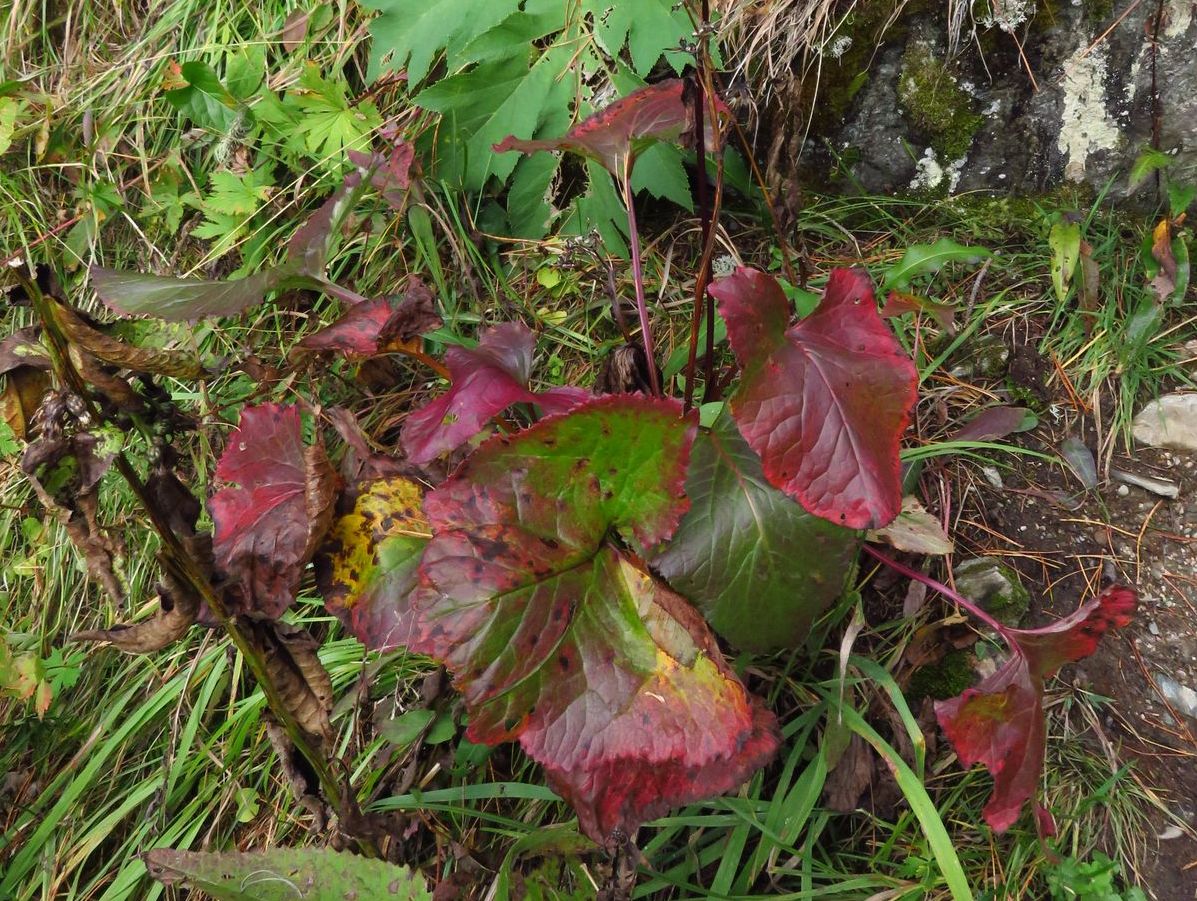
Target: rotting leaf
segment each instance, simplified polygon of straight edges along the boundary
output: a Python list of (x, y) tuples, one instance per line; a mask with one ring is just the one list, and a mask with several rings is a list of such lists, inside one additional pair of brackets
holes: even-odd
[(421, 508), (424, 492), (423, 486), (411, 479), (399, 476), (368, 482), (357, 498), (353, 510), (337, 520), (315, 561), (317, 582), (328, 610), (339, 618), (349, 631), (371, 650), (389, 650), (401, 645), (410, 592), (415, 587), (420, 557), (432, 534)]
[(182, 379), (200, 379), (207, 375), (206, 370), (193, 355), (185, 352), (138, 347), (107, 335), (96, 325), (88, 321), (80, 314), (57, 300), (47, 297), (47, 301), (56, 325), (71, 342), (104, 363), (138, 372), (156, 374)]
[(301, 340), (298, 346), (308, 351), (336, 351), (351, 357), (367, 357), (404, 347), (416, 336), (440, 327), (443, 323), (436, 308), (435, 299), (430, 289), (418, 277), (412, 276), (403, 295), (369, 301), (354, 306), (333, 324)]
[(901, 513), (892, 522), (880, 529), (871, 531), (867, 540), (884, 542), (901, 551), (926, 555), (945, 555), (954, 553), (954, 544), (937, 518), (928, 512), (915, 496), (903, 497)]
[[(1003, 832), (1015, 822), (1025, 802), (1035, 795), (1043, 765), (1046, 735), (1043, 706), (1044, 682), (1064, 664), (1092, 655), (1103, 635), (1112, 628), (1126, 626), (1132, 618), (1138, 596), (1133, 589), (1115, 584), (1059, 622), (1040, 629), (1026, 630), (1003, 627), (1000, 632), (1012, 651), (1011, 656), (996, 672), (955, 698), (935, 703), (937, 719), (965, 768), (981, 761), (994, 777), (994, 790), (984, 810), (985, 819), (996, 832)], [(1050, 822), (1050, 815), (1036, 803), (1036, 814)]]
[(700, 433), (696, 440), (685, 490), (692, 503), (674, 535), (651, 562), (672, 587), (697, 605), (713, 628), (737, 648), (762, 653), (803, 644), (813, 619), (841, 594), (844, 578), (860, 547), (857, 533), (813, 516), (765, 479), (758, 456), (745, 443), (725, 407), (709, 434)]
[(732, 413), (746, 442), (761, 458), (768, 481), (799, 501), (811, 513), (850, 528), (878, 528), (894, 520), (901, 507), (899, 444), (917, 394), (917, 371), (879, 315), (868, 278), (861, 271), (840, 269), (831, 274), (818, 309), (788, 329), (790, 306), (780, 285), (769, 274), (741, 267), (730, 276), (717, 280), (710, 289), (728, 326), (729, 339), (744, 374), (731, 402)]
[(639, 557), (624, 546), (652, 546), (671, 535), (686, 507), (683, 486), (695, 425), (681, 418), (679, 403), (640, 396), (614, 395), (594, 400), (566, 415), (551, 417), (518, 434), (490, 440), (469, 457), (453, 477), (426, 497), (424, 508), (435, 533), (420, 563), (420, 585), (412, 595), (407, 647), (446, 662), (470, 709), (469, 741), (492, 744), (518, 738), (525, 750), (545, 766), (550, 784), (575, 806), (583, 832), (599, 841), (617, 828), (630, 835), (639, 823), (674, 806), (732, 789), (775, 752), (777, 739), (774, 717), (747, 695), (695, 609), (651, 575)]
[(244, 611), (275, 619), (292, 604), (303, 568), (330, 524), (337, 480), (320, 443), (308, 447), (303, 442), (298, 408), (271, 403), (242, 409), (239, 428), (230, 435), (215, 472), (218, 479), (228, 484), (215, 493), (208, 503), (214, 525), (214, 551), (217, 567), (242, 586)]
[(216, 853), (153, 849), (143, 855), (149, 874), (164, 885), (181, 885), (200, 890), (218, 901), (294, 901), (298, 899), (355, 899), (359, 901), (433, 901), (423, 877), (409, 868), (330, 849), (308, 848), (299, 849), (275, 848), (264, 852), (244, 853)]
[(535, 336), (522, 323), (505, 323), (486, 331), (476, 348), (450, 347), (444, 357), (452, 380), (450, 389), (408, 416), (401, 433), (401, 442), (410, 460), (416, 463), (427, 463), (443, 453), (453, 450), (478, 433), (490, 419), (515, 403), (535, 403), (547, 414), (564, 412), (590, 396), (588, 392), (570, 387), (557, 387), (544, 392), (533, 392), (527, 388), (535, 345)]
[(196, 620), (200, 600), (184, 588), (171, 594), (160, 590), (159, 599), (160, 610), (152, 617), (142, 622), (130, 625), (119, 625), (110, 629), (88, 630), (72, 634), (71, 641), (107, 641), (123, 652), (133, 654), (147, 654), (163, 649), (183, 637)]
[[(492, 149), (497, 153), (565, 150), (596, 160), (615, 176), (623, 177), (638, 154), (656, 141), (681, 142), (694, 132), (693, 98), (684, 79), (670, 79), (636, 90), (583, 120), (561, 138), (546, 140), (523, 140), (510, 135)], [(720, 123), (711, 123), (708, 116), (704, 121), (706, 128), (705, 145), (709, 150), (720, 145)], [(721, 119), (727, 115), (727, 108), (722, 101), (717, 101)]]
[(957, 333), (955, 318), (955, 309), (952, 305), (936, 302), (924, 296), (896, 290), (890, 290), (880, 314), (882, 318), (893, 318), (908, 312), (921, 312), (930, 316), (948, 335), (953, 336)]
[(285, 708), (307, 734), (322, 741), (331, 737), (330, 715), (334, 698), (331, 680), (318, 656), (319, 644), (304, 629), (282, 621), (271, 622), (258, 619), (248, 619), (244, 621), (249, 637), (261, 652), (272, 681)]

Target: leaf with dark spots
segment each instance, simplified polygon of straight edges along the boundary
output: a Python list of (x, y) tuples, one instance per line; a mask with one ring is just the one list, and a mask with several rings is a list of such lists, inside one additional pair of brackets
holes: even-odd
[(309, 351), (338, 351), (350, 357), (366, 357), (388, 352), (396, 343), (404, 344), (422, 333), (438, 328), (443, 324), (430, 289), (417, 278), (413, 276), (404, 295), (365, 302), (354, 306), (335, 323), (301, 340), (298, 346)]
[(901, 507), (899, 445), (917, 394), (917, 370), (879, 316), (867, 276), (857, 270), (834, 270), (817, 309), (789, 329), (790, 306), (780, 285), (770, 275), (742, 267), (710, 288), (728, 327), (728, 335), (742, 370), (741, 382), (731, 400), (732, 415), (749, 446), (761, 457), (766, 478), (798, 501), (811, 513), (850, 528), (878, 528), (895, 519)]
[(171, 321), (193, 321), (202, 317), (233, 315), (262, 302), (267, 292), (279, 286), (286, 274), (280, 269), (268, 269), (240, 279), (221, 281), (156, 276), (92, 266), (90, 270), (92, 285), (101, 301), (118, 314), (124, 316), (148, 315)]
[(1026, 408), (1000, 405), (987, 408), (968, 421), (951, 437), (952, 441), (990, 441), (1000, 439), (1012, 433), (1026, 431), (1035, 427), (1038, 423), (1038, 419), (1032, 411)]
[(242, 587), (244, 611), (276, 619), (293, 601), (302, 571), (331, 521), (336, 478), (319, 443), (308, 448), (303, 442), (298, 408), (274, 404), (243, 408), (238, 429), (231, 434), (216, 469), (216, 477), (227, 485), (216, 492), (208, 503), (214, 525), (214, 550), (217, 567)]
[[(638, 89), (588, 117), (560, 138), (547, 140), (525, 140), (509, 136), (493, 147), (494, 152), (518, 151), (525, 153), (560, 150), (570, 151), (597, 161), (613, 174), (622, 177), (636, 156), (655, 141), (679, 142), (694, 132), (693, 99), (683, 79), (671, 79)], [(711, 150), (719, 145), (719, 129), (713, 127), (707, 116), (705, 146)], [(727, 108), (721, 101), (717, 101), (721, 119), (727, 115)]]
[(206, 370), (192, 354), (186, 352), (139, 347), (108, 335), (97, 323), (91, 322), (70, 307), (51, 298), (46, 299), (56, 324), (70, 342), (104, 363), (132, 371), (168, 376), (180, 379), (199, 379), (207, 375)]
[(371, 650), (390, 650), (404, 643), (408, 597), (415, 586), (419, 559), (432, 534), (421, 508), (424, 492), (422, 485), (411, 479), (398, 476), (369, 482), (358, 496), (352, 511), (337, 520), (315, 561), (317, 582), (328, 610), (339, 618), (349, 631)]
[(199, 608), (199, 598), (184, 588), (171, 592), (160, 586), (159, 600), (160, 610), (150, 619), (132, 625), (120, 625), (104, 630), (88, 630), (72, 634), (71, 641), (99, 641), (108, 642), (123, 652), (133, 654), (147, 654), (163, 649), (183, 637), (195, 622)]
[(275, 848), (264, 852), (244, 853), (218, 853), (154, 849), (143, 854), (149, 874), (164, 885), (179, 885), (198, 890), (218, 901), (278, 901), (350, 899), (357, 901), (433, 901), (423, 877), (409, 868), (330, 849), (312, 848), (295, 849)]
[(409, 458), (416, 463), (427, 463), (441, 454), (455, 449), (478, 433), (490, 419), (515, 403), (536, 403), (545, 414), (564, 412), (590, 396), (580, 389), (561, 387), (538, 393), (527, 389), (535, 343), (535, 336), (522, 323), (506, 323), (493, 328), (484, 334), (477, 348), (450, 347), (444, 358), (452, 380), (450, 389), (408, 416), (401, 433), (401, 442)]
[(301, 728), (315, 740), (324, 741), (331, 737), (330, 715), (334, 697), (331, 679), (318, 656), (319, 643), (302, 628), (285, 622), (250, 619), (244, 622), (247, 637), (261, 653), (280, 701)]
[[(1066, 663), (1076, 661), (1094, 653), (1103, 635), (1111, 629), (1126, 626), (1132, 618), (1137, 598), (1135, 590), (1115, 584), (1076, 610), (1073, 614), (1048, 627), (1029, 630), (1002, 628), (1001, 633), (1013, 652), (1007, 662), (980, 684), (949, 700), (936, 702), (935, 709), (940, 725), (965, 767), (982, 762), (994, 777), (994, 790), (984, 810), (985, 819), (996, 832), (1006, 831), (1017, 819), (1024, 803), (1035, 795), (1043, 767), (1046, 736), (1043, 702), (1045, 680)], [(1037, 803), (1036, 810), (1041, 816), (1046, 813)]]
[(412, 595), (408, 647), (446, 662), (470, 709), (469, 739), (487, 744), (518, 738), (528, 754), (545, 765), (555, 788), (576, 805), (583, 831), (598, 840), (617, 827), (630, 833), (643, 820), (676, 805), (722, 792), (739, 784), (777, 748), (773, 717), (755, 705), (725, 662), (698, 612), (658, 580), (626, 546), (650, 547), (671, 535), (686, 507), (682, 488), (695, 428), (676, 402), (617, 394), (594, 400), (565, 415), (551, 417), (516, 435), (493, 439), (478, 449), (450, 480), (426, 497), (424, 508), (434, 533), (420, 564), (420, 585)]
[(765, 479), (758, 456), (745, 443), (725, 407), (709, 434), (697, 437), (687, 481), (687, 494), (692, 503), (676, 533), (651, 562), (672, 587), (696, 604), (716, 631), (740, 649), (763, 653), (786, 647), (801, 646), (815, 617), (841, 594), (844, 576), (859, 550), (858, 534), (811, 515)]

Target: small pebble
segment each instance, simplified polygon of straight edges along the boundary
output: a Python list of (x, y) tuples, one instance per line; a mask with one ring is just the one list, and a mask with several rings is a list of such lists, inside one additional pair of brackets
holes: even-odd
[(1126, 497), (1129, 493), (1129, 487), (1124, 484), (1120, 484), (1117, 489), (1117, 494), (1121, 497)]
[(1150, 620), (1148, 624), (1148, 629), (1150, 633), (1154, 636), (1158, 636), (1160, 632), (1159, 628), (1156, 622)]

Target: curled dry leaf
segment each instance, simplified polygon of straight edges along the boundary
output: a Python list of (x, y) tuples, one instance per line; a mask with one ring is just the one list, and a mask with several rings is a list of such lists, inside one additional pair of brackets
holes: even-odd
[(262, 654), (272, 681), (285, 708), (304, 731), (314, 738), (325, 741), (331, 734), (330, 716), (334, 698), (331, 680), (318, 656), (319, 644), (302, 628), (284, 622), (248, 619), (243, 621), (249, 638)]
[(455, 449), (478, 433), (490, 419), (515, 403), (535, 403), (547, 414), (563, 412), (591, 396), (581, 389), (562, 387), (534, 393), (528, 387), (536, 338), (522, 323), (504, 323), (485, 332), (476, 348), (450, 347), (444, 358), (452, 380), (450, 389), (408, 416), (401, 433), (401, 441), (410, 461), (422, 464)]
[(732, 415), (749, 446), (761, 457), (766, 477), (815, 515), (850, 528), (878, 528), (891, 522), (900, 512), (901, 492), (899, 445), (917, 394), (917, 371), (879, 315), (868, 278), (859, 270), (834, 270), (817, 309), (795, 325), (789, 326), (791, 308), (780, 285), (769, 274), (741, 267), (730, 276), (717, 280), (710, 289), (728, 326), (728, 335), (743, 374), (731, 402)]
[(293, 602), (303, 566), (308, 562), (331, 521), (337, 480), (321, 445), (304, 446), (298, 408), (274, 404), (243, 408), (238, 429), (230, 435), (216, 470), (217, 478), (227, 484), (212, 496), (209, 505), (214, 525), (213, 548), (217, 567), (242, 588), (244, 612), (276, 619)]
[(902, 508), (897, 518), (888, 525), (869, 533), (867, 540), (886, 543), (899, 550), (910, 553), (929, 555), (945, 555), (954, 553), (954, 544), (937, 518), (930, 514), (915, 496), (906, 496), (902, 502)]
[(138, 372), (163, 375), (181, 379), (201, 379), (208, 373), (195, 357), (187, 352), (144, 348), (113, 338), (96, 325), (66, 305), (51, 298), (46, 298), (56, 324), (70, 342), (104, 363)]
[(298, 346), (308, 351), (336, 351), (351, 357), (367, 357), (404, 348), (409, 341), (421, 334), (439, 328), (443, 324), (431, 290), (417, 277), (412, 276), (403, 295), (370, 301), (356, 305), (333, 324), (301, 340)]
[(35, 416), (51, 386), (50, 376), (51, 362), (39, 340), (40, 328), (35, 325), (19, 330), (0, 341), (0, 374), (3, 378), (3, 388), (0, 394), (0, 416), (19, 439), (30, 440)]
[(777, 737), (773, 716), (752, 700), (724, 660), (705, 623), (693, 607), (655, 578), (629, 546), (652, 546), (672, 534), (686, 506), (682, 488), (696, 425), (681, 418), (680, 404), (638, 396), (614, 395), (592, 401), (568, 414), (551, 417), (514, 436), (492, 439), (475, 452), (449, 481), (428, 495), (423, 507), (435, 534), (422, 556), (419, 588), (412, 594), (404, 644), (446, 662), (470, 710), (469, 740), (491, 744), (518, 738), (527, 753), (544, 765), (551, 785), (576, 807), (583, 832), (600, 841), (617, 828), (629, 835), (638, 824), (670, 807), (733, 789), (776, 751)]
[[(955, 698), (935, 703), (937, 719), (965, 767), (982, 762), (994, 777), (994, 790), (984, 810), (985, 819), (996, 832), (1003, 832), (1015, 822), (1025, 802), (1035, 795), (1043, 766), (1046, 737), (1043, 703), (1045, 680), (1067, 662), (1077, 661), (1093, 653), (1103, 635), (1111, 629), (1129, 624), (1138, 600), (1134, 589), (1114, 584), (1069, 616), (1050, 626), (1031, 630), (1004, 628), (1000, 632), (1012, 650), (1011, 656), (996, 672)], [(1050, 824), (1050, 814), (1036, 803), (1035, 810), (1041, 820)]]
[(161, 650), (183, 637), (196, 620), (200, 600), (181, 585), (173, 591), (166, 591), (160, 586), (159, 611), (151, 618), (143, 622), (130, 625), (120, 625), (104, 630), (88, 630), (72, 634), (71, 639), (77, 641), (107, 641), (123, 652), (145, 654)]

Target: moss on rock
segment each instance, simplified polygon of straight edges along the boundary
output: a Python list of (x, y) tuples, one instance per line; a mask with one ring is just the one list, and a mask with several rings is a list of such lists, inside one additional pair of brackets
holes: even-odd
[(928, 136), (930, 145), (940, 159), (946, 163), (966, 156), (976, 133), (983, 123), (983, 118), (974, 108), (973, 99), (942, 60), (926, 45), (913, 41), (904, 52), (898, 87), (899, 100), (910, 123)]
[(951, 650), (939, 662), (921, 667), (913, 673), (906, 691), (907, 697), (912, 704), (917, 704), (927, 697), (937, 700), (944, 700), (958, 695), (973, 685), (976, 679), (973, 655), (965, 650)]

